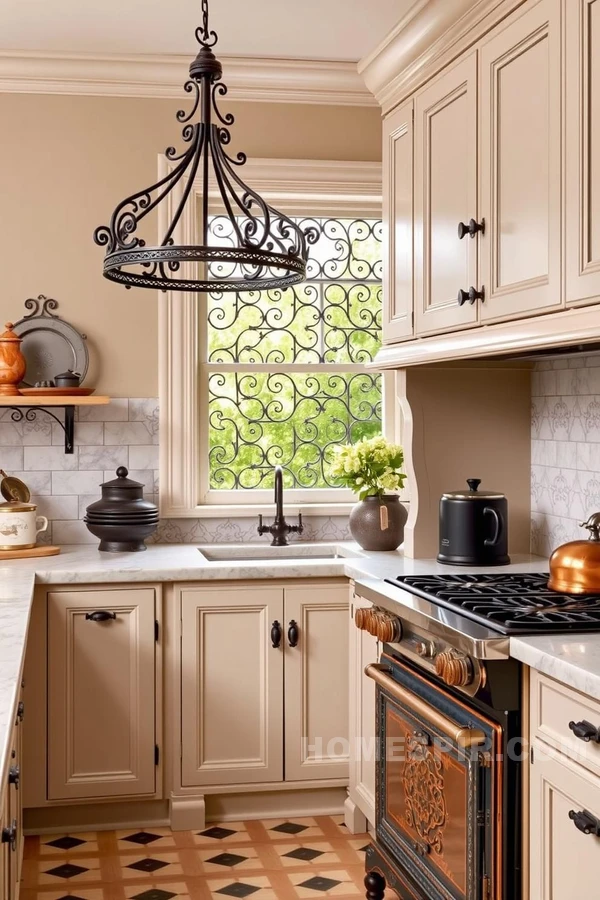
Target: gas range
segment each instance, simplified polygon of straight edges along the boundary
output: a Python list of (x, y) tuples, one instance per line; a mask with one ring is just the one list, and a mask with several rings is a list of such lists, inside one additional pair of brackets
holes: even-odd
[(422, 576), (403, 576), (385, 581), (451, 609), (457, 610), (464, 616), (503, 634), (534, 634), (540, 632), (573, 632), (600, 631), (600, 595), (583, 595), (573, 596), (559, 593), (548, 588), (548, 573), (486, 573), (482, 574), (457, 574)]
[(374, 630), (378, 622), (373, 622), (373, 633), (384, 642), (400, 644), (399, 631), (407, 638), (411, 635), (421, 635), (434, 644), (436, 650), (452, 647), (480, 660), (508, 659), (510, 635), (553, 633), (600, 632), (600, 595), (570, 596), (547, 589), (548, 573), (460, 573), (421, 575), (404, 575), (383, 581), (369, 578), (356, 580), (356, 592), (382, 610), (386, 611), (397, 624), (395, 640), (389, 639), (385, 627)]

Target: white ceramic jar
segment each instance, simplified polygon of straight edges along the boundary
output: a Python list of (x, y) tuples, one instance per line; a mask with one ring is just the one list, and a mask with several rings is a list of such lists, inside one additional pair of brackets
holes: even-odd
[(26, 549), (32, 548), (36, 546), (37, 535), (48, 527), (48, 521), (46, 517), (36, 515), (37, 507), (34, 503), (10, 502), (0, 503), (0, 551)]

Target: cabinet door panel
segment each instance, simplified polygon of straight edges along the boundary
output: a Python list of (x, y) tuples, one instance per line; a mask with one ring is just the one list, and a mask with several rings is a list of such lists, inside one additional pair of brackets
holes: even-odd
[(596, 161), (600, 158), (600, 0), (568, 0), (565, 6), (566, 30), (566, 187), (566, 280), (567, 302), (576, 304), (600, 301), (600, 172)]
[[(149, 588), (108, 591), (61, 591), (48, 593), (48, 797), (52, 800), (91, 797), (148, 794), (155, 792), (155, 591)], [(85, 618), (93, 611), (114, 612), (115, 618), (100, 622)]]
[(283, 591), (279, 588), (220, 587), (207, 589), (181, 588), (182, 654), (182, 785), (187, 786), (281, 781), (283, 777), (283, 644), (274, 650), (269, 637), (273, 621), (283, 622)]
[(481, 318), (486, 321), (519, 316), (558, 308), (562, 305), (560, 275), (560, 206), (561, 184), (560, 155), (560, 14), (557, 0), (540, 0), (486, 41), (480, 49), (481, 85), (481, 210), (486, 223), (486, 233), (481, 239), (482, 277), (485, 287), (485, 300), (481, 308)]
[(413, 104), (411, 100), (385, 118), (383, 126), (383, 216), (384, 236), (383, 315), (382, 329), (384, 342), (391, 343), (413, 336)]
[(415, 114), (415, 305), (417, 334), (448, 330), (473, 324), (478, 320), (478, 304), (458, 306), (457, 297), (459, 290), (477, 286), (477, 241), (470, 238), (459, 240), (457, 230), (459, 221), (468, 222), (471, 217), (477, 218), (477, 121), (476, 53), (472, 53), (419, 94), (416, 99)]
[(568, 813), (586, 811), (600, 819), (600, 786), (597, 780), (572, 763), (568, 763), (558, 754), (536, 741), (533, 746), (535, 759), (530, 776), (531, 793), (530, 884), (530, 900), (571, 900), (575, 897), (596, 897), (598, 893), (598, 873), (600, 869), (600, 839), (591, 834), (587, 835), (578, 830)]
[[(375, 721), (376, 717), (375, 694), (375, 682), (364, 674), (365, 666), (378, 661), (378, 640), (366, 631), (358, 629), (351, 618), (350, 623), (350, 662), (349, 671), (351, 752), (349, 797), (361, 810), (371, 824), (375, 824)], [(353, 602), (354, 609), (371, 609), (373, 604), (356, 595)]]
[[(286, 649), (285, 658), (285, 781), (331, 778), (347, 778), (349, 772), (348, 739), (348, 633), (347, 622), (350, 588), (346, 585), (290, 587), (285, 590)], [(298, 623), (299, 641), (296, 647), (288, 646), (287, 629), (291, 619)]]

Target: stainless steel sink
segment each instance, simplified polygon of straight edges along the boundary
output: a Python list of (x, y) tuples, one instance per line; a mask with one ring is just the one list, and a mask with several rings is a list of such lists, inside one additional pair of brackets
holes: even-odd
[(336, 545), (299, 543), (281, 547), (273, 547), (269, 545), (256, 544), (238, 545), (206, 545), (198, 547), (199, 552), (209, 561), (299, 560), (303, 559), (320, 560), (329, 560), (355, 554), (341, 552)]

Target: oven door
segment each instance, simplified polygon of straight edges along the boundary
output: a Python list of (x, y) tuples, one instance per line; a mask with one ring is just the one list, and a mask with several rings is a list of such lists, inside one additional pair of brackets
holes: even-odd
[(502, 897), (502, 726), (484, 717), (467, 702), (457, 699), (444, 689), (388, 656), (383, 655), (380, 664), (367, 667), (366, 673), (377, 682), (377, 727), (378, 743), (376, 807), (376, 837), (398, 868), (398, 876), (406, 881), (407, 897), (422, 896), (430, 900), (485, 900)]

